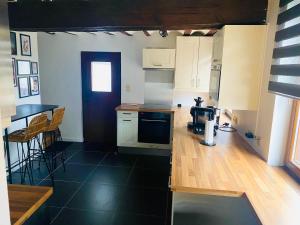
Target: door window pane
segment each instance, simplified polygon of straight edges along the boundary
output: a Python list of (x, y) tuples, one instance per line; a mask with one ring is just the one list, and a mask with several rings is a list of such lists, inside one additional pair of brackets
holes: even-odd
[(98, 62), (91, 62), (91, 69), (92, 87), (92, 91), (95, 92), (111, 92), (112, 90), (112, 86), (111, 82), (112, 82), (111, 66), (111, 62), (100, 62), (96, 61)]

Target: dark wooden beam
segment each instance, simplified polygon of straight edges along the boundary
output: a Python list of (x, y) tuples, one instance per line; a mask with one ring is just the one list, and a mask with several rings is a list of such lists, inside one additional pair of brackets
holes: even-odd
[(131, 34), (125, 31), (123, 31), (119, 32), (127, 36), (133, 36), (133, 34)]
[(209, 31), (205, 36), (212, 36), (219, 30), (215, 29), (213, 29)]
[(66, 31), (64, 33), (75, 36), (76, 36), (78, 35), (73, 33)]
[(104, 31), (103, 33), (107, 34), (111, 36), (114, 35), (114, 34), (110, 32)]
[(143, 31), (146, 37), (147, 36), (148, 37), (152, 35), (148, 32), (149, 31), (144, 30)]
[(226, 24), (264, 24), (266, 18), (267, 0), (261, 0), (257, 1), (249, 0), (167, 0), (104, 0), (98, 1), (60, 0), (50, 2), (32, 1), (24, 1), (8, 2), (9, 10), (10, 28), (19, 31), (86, 31), (90, 32), (95, 31), (123, 31), (146, 30), (158, 30), (160, 29), (173, 30), (219, 28)]
[(192, 31), (192, 29), (187, 29), (189, 30), (184, 30), (184, 36), (190, 36)]

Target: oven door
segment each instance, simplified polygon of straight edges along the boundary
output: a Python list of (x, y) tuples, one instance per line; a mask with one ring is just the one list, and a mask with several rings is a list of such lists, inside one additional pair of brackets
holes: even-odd
[(164, 113), (139, 112), (138, 136), (138, 142), (143, 143), (168, 144), (170, 143), (170, 114)]

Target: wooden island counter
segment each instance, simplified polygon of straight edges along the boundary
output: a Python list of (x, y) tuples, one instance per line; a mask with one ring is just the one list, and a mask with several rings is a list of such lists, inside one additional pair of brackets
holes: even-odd
[(246, 196), (249, 200), (262, 224), (265, 225), (299, 225), (300, 221), (298, 214), (300, 211), (300, 187), (281, 167), (271, 167), (252, 150), (248, 146), (237, 133), (218, 132), (216, 139), (217, 146), (209, 147), (204, 146), (199, 143), (201, 137), (188, 131), (185, 124), (192, 119), (188, 109), (177, 109), (174, 114), (174, 125), (173, 138), (172, 161), (171, 186), (172, 192), (180, 192), (195, 193), (207, 195), (229, 196), (237, 197)]

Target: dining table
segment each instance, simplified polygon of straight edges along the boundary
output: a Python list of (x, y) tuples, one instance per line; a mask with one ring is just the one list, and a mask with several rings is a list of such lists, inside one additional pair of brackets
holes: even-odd
[[(11, 121), (12, 123), (21, 120), (25, 120), (26, 126), (27, 128), (28, 126), (28, 122), (29, 118), (35, 115), (46, 112), (52, 112), (52, 116), (55, 109), (59, 107), (58, 105), (34, 104), (22, 104), (24, 105), (20, 105), (16, 106), (16, 115), (12, 116)], [(12, 173), (11, 158), (9, 145), (8, 134), (9, 136), (8, 129), (7, 127), (4, 131), (4, 136), (5, 148), (7, 159), (7, 170), (9, 178), (8, 180), (11, 185), (12, 183)], [(27, 143), (28, 149), (29, 147), (29, 143)]]

